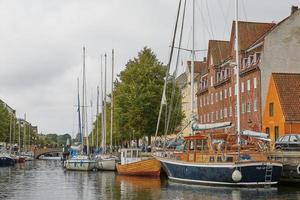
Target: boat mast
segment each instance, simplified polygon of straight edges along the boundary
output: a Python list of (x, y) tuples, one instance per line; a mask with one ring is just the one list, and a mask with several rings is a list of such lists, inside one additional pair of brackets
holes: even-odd
[(84, 144), (83, 143), (83, 138), (82, 129), (81, 116), (80, 109), (81, 109), (80, 105), (80, 101), (79, 86), (79, 78), (77, 78), (77, 99), (78, 103), (77, 101), (78, 105), (78, 129), (79, 135), (80, 145)]
[(111, 87), (112, 85), (111, 92), (111, 123), (110, 138), (110, 153), (112, 153), (112, 142), (113, 126), (113, 89), (114, 75), (113, 77), (114, 71), (114, 49), (112, 49), (112, 72), (111, 77), (112, 75), (111, 80), (112, 78), (111, 83), (112, 84)]
[(19, 130), (18, 128), (19, 133), (18, 137), (19, 135), (18, 141), (19, 139), (18, 147), (18, 151), (20, 154), (21, 150), (21, 135), (20, 137), (21, 133), (21, 129), (20, 122), (19, 120), (18, 126)]
[(96, 113), (97, 111), (96, 116), (96, 149), (98, 149), (99, 141), (99, 135), (98, 137), (99, 133), (99, 127), (98, 123), (99, 109), (99, 86), (97, 86), (97, 109)]
[(90, 101), (91, 111), (91, 130), (92, 144), (92, 149), (94, 146), (94, 133), (93, 135), (94, 131), (93, 126), (94, 128), (93, 123), (93, 102), (92, 97)]
[(86, 90), (85, 92), (86, 88), (86, 83), (85, 66), (85, 47), (83, 47), (83, 79), (82, 96), (82, 128), (83, 134), (86, 138), (87, 151), (87, 155), (89, 155), (89, 150), (88, 137), (88, 133), (86, 131), (86, 110), (85, 106)]
[(27, 152), (26, 143), (26, 113), (24, 113), (24, 131), (23, 135), (24, 133), (23, 138), (23, 151), (26, 150)]
[(104, 120), (103, 118), (104, 122), (103, 121), (104, 125), (104, 154), (106, 154), (106, 134), (107, 136), (106, 131), (106, 78), (107, 62), (107, 54), (104, 55), (105, 59), (104, 74), (104, 95), (103, 93), (104, 97), (103, 95), (104, 101), (104, 114), (103, 112), (104, 116)]
[(104, 153), (105, 148), (104, 135), (104, 105), (103, 88), (103, 70), (102, 72), (103, 68), (103, 57), (101, 54), (101, 77), (100, 75), (101, 79), (100, 81), (101, 85), (101, 146)]
[(236, 56), (236, 95), (237, 95), (236, 99), (237, 125), (237, 135), (238, 153), (238, 159), (240, 159), (240, 130), (241, 132), (240, 123), (240, 86), (239, 88), (240, 80), (239, 73), (240, 69), (239, 54), (239, 37), (238, 16), (238, 0), (235, 0), (235, 37), (235, 44), (236, 52), (235, 50)]
[[(193, 14), (192, 21), (192, 54), (191, 73), (190, 77), (191, 84), (191, 116), (193, 119), (194, 115), (194, 93), (194, 71), (195, 53), (195, 0), (193, 0), (193, 7), (192, 16)], [(191, 125), (191, 134), (193, 135), (194, 133)]]
[(12, 116), (10, 113), (10, 128), (9, 133), (10, 131), (9, 140), (10, 146), (9, 151), (10, 156), (11, 154), (11, 149), (12, 135)]

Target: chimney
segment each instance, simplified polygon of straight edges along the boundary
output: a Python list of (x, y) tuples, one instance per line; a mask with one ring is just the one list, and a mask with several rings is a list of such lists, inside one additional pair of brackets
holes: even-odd
[(299, 7), (298, 9), (298, 6), (294, 6), (294, 4), (291, 8), (291, 15), (293, 15), (297, 10), (298, 12)]

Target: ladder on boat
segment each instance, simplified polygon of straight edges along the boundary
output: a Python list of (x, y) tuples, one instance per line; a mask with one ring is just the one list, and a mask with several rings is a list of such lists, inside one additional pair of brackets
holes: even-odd
[(269, 164), (266, 165), (265, 179), (265, 183), (269, 183), (273, 180), (272, 179), (273, 165)]

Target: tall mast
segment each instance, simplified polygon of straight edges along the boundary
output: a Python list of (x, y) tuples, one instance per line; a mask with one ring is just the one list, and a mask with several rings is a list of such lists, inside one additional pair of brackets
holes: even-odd
[(83, 134), (86, 138), (87, 152), (87, 156), (89, 153), (89, 149), (88, 138), (88, 134), (86, 130), (86, 110), (85, 106), (86, 102), (85, 104), (86, 98), (85, 100), (86, 96), (86, 83), (85, 66), (85, 47), (83, 47), (83, 79), (82, 96), (82, 128)]
[(23, 138), (23, 152), (26, 148), (26, 112), (24, 115), (24, 128), (23, 126), (24, 130), (24, 132), (23, 135), (24, 133)]
[(10, 131), (9, 140), (10, 146), (9, 150), (9, 154), (11, 154), (11, 150), (12, 136), (12, 115), (10, 115), (10, 128), (9, 133)]
[(98, 123), (99, 109), (99, 86), (97, 86), (97, 109), (96, 113), (97, 111), (96, 116), (96, 147), (98, 150), (99, 140), (99, 127)]
[(111, 82), (111, 88), (112, 86), (111, 91), (111, 128), (110, 133), (111, 131), (110, 136), (110, 153), (112, 153), (112, 142), (113, 126), (113, 104), (114, 106), (113, 101), (113, 90), (114, 74), (113, 76), (114, 72), (114, 49), (112, 49), (112, 67)]
[(90, 102), (91, 110), (91, 128), (92, 126), (91, 130), (92, 142), (92, 147), (94, 147), (94, 136), (93, 132), (94, 134), (93, 123), (93, 101), (91, 98)]
[(19, 120), (18, 126), (19, 130), (18, 128), (19, 133), (18, 137), (19, 135), (18, 141), (19, 139), (18, 146), (18, 152), (21, 152), (21, 135), (20, 137), (21, 133), (21, 129), (20, 122)]
[[(194, 93), (195, 95), (194, 88), (194, 72), (195, 54), (195, 0), (193, 0), (193, 7), (192, 16), (193, 14), (192, 21), (192, 59), (190, 76), (191, 86), (191, 117), (193, 117), (194, 113)], [(193, 136), (193, 131), (191, 126), (191, 133)]]
[(240, 154), (240, 130), (241, 132), (240, 123), (240, 85), (239, 87), (240, 82), (239, 71), (240, 71), (239, 52), (239, 37), (238, 16), (238, 0), (235, 0), (235, 35), (236, 35), (235, 39), (235, 43), (236, 51), (235, 50), (236, 56), (236, 91), (237, 97), (236, 97), (237, 117), (237, 131), (238, 141), (237, 139), (238, 147), (238, 154)]
[(81, 119), (81, 115), (80, 108), (81, 110), (80, 101), (79, 86), (79, 78), (77, 78), (77, 97), (78, 111), (77, 109), (78, 113), (78, 130), (80, 142), (81, 146), (83, 142), (82, 126)]
[(104, 105), (103, 84), (103, 57), (101, 54), (101, 77), (100, 75), (101, 79), (100, 81), (101, 85), (101, 146), (104, 153), (105, 148), (104, 133)]
[(104, 114), (103, 112), (104, 116), (104, 153), (106, 153), (106, 134), (107, 136), (106, 131), (106, 78), (107, 62), (107, 54), (104, 55), (105, 59), (104, 74), (104, 95), (103, 93), (104, 97), (103, 95), (104, 101)]

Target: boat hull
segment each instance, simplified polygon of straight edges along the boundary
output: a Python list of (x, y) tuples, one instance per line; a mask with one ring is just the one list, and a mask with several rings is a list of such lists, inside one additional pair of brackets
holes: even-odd
[(65, 164), (65, 168), (68, 170), (79, 171), (91, 171), (96, 168), (96, 163), (95, 161), (87, 160), (67, 160)]
[(0, 156), (0, 167), (10, 166), (14, 166), (15, 164), (15, 160), (12, 158), (5, 156)]
[[(282, 164), (278, 163), (257, 162), (239, 163), (220, 163), (216, 164), (206, 163), (197, 164), (199, 163), (180, 162), (175, 160), (174, 161), (170, 160), (160, 159), (163, 168), (167, 174), (170, 179), (176, 181), (196, 184), (215, 185), (243, 186), (249, 186), (270, 185), (277, 184), (280, 178), (282, 170)], [(233, 180), (233, 174), (235, 170), (239, 170), (241, 174), (241, 178), (238, 182)], [(270, 174), (266, 169), (268, 165), (268, 167), (272, 166), (272, 171), (271, 175), (266, 179), (266, 175)]]
[(98, 167), (96, 167), (100, 170), (111, 171), (115, 171), (116, 169), (116, 159), (114, 158), (108, 158), (106, 159), (100, 159), (97, 163)]
[(127, 164), (122, 164), (124, 165), (118, 164), (117, 163), (117, 168), (118, 174), (123, 175), (143, 176), (152, 176), (156, 177), (160, 176), (160, 168), (161, 170), (160, 162), (156, 159), (152, 158), (152, 159), (143, 160)]

